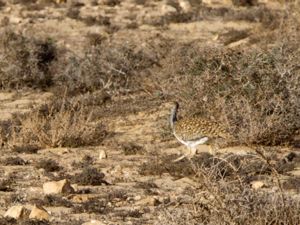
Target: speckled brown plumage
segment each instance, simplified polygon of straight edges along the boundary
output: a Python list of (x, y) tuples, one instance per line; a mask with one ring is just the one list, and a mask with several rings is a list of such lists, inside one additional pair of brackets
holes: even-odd
[(185, 141), (189, 141), (198, 139), (203, 137), (214, 138), (229, 138), (230, 136), (227, 132), (225, 128), (219, 124), (215, 122), (204, 119), (200, 117), (190, 117), (188, 118), (184, 118), (178, 121), (174, 124), (174, 131), (178, 137)]
[(229, 139), (230, 135), (222, 125), (216, 122), (199, 117), (189, 117), (178, 120), (177, 116), (179, 105), (177, 102), (174, 102), (174, 106), (171, 110), (170, 119), (170, 123), (172, 130), (173, 134), (177, 140), (188, 147), (189, 153), (180, 157), (173, 162), (176, 162), (188, 156), (191, 157), (195, 155), (197, 150), (197, 145), (206, 143), (209, 140), (218, 138)]

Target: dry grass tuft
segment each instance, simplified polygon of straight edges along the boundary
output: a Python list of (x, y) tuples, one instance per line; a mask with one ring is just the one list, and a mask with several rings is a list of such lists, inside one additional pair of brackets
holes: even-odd
[(84, 202), (81, 204), (77, 205), (73, 208), (73, 212), (76, 213), (88, 213), (103, 214), (107, 213), (111, 210), (107, 204), (109, 203), (105, 200), (100, 198), (94, 198), (92, 199), (87, 200), (89, 201)]
[(42, 199), (31, 199), (30, 203), (33, 204), (44, 206), (48, 206), (57, 207), (61, 206), (69, 208), (73, 207), (73, 206), (72, 202), (71, 202), (64, 197), (59, 195), (47, 195)]
[(50, 159), (42, 159), (41, 161), (37, 162), (38, 163), (34, 166), (38, 169), (39, 169), (43, 168), (46, 172), (53, 172), (61, 170), (61, 168), (58, 163), (54, 160)]
[(13, 191), (12, 186), (14, 182), (11, 178), (6, 178), (8, 179), (1, 179), (0, 182), (0, 191), (3, 192), (9, 192)]
[(2, 164), (6, 166), (11, 165), (19, 166), (23, 166), (29, 163), (27, 162), (21, 158), (19, 157), (9, 157), (7, 158), (1, 162)]
[(76, 176), (70, 177), (70, 180), (81, 185), (94, 185), (109, 184), (104, 180), (105, 174), (101, 172), (99, 172), (96, 168), (88, 167), (86, 168), (84, 168), (82, 172), (75, 175)]
[(144, 148), (141, 146), (131, 142), (127, 142), (129, 143), (123, 143), (121, 144), (121, 148), (123, 151), (125, 155), (131, 155), (144, 154), (145, 152)]
[(9, 136), (7, 142), (13, 149), (18, 148), (22, 148), (22, 146), (37, 146), (38, 148), (57, 147), (76, 147), (90, 145), (96, 145), (102, 142), (107, 135), (107, 131), (102, 123), (93, 121), (91, 120), (92, 112), (85, 107), (65, 101), (57, 100), (44, 105), (23, 116), (17, 116), (12, 123)]

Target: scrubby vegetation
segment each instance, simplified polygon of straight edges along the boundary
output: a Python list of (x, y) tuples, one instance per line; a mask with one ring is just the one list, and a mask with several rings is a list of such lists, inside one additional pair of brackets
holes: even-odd
[(92, 111), (85, 107), (71, 102), (58, 100), (56, 99), (51, 103), (47, 103), (39, 107), (27, 114), (18, 116), (11, 122), (9, 127), (5, 127), (7, 132), (6, 137), (6, 143), (14, 150), (19, 152), (22, 151), (30, 151), (27, 146), (33, 146), (34, 150), (49, 147), (75, 147), (89, 145), (95, 145), (101, 143), (107, 134), (105, 127), (101, 122), (91, 121)]
[(56, 49), (51, 40), (42, 40), (30, 39), (9, 30), (1, 33), (0, 44), (1, 53), (0, 54), (0, 85), (1, 89), (9, 89), (7, 88), (17, 89), (25, 87), (38, 88), (44, 88), (49, 87), (52, 83), (52, 76), (50, 68), (56, 57)]
[(215, 48), (193, 45), (186, 45), (175, 49), (165, 64), (168, 65), (163, 72), (166, 77), (165, 88), (188, 106), (188, 109), (207, 117), (215, 117), (211, 119), (221, 120), (236, 137), (240, 143), (273, 145), (293, 142), (293, 137), (300, 128), (300, 110), (299, 106), (300, 88), (300, 69), (296, 66), (299, 59), (299, 41), (295, 40), (276, 42), (275, 45), (265, 50), (259, 49), (234, 49)]
[(196, 59), (190, 70), (191, 87), (187, 87), (196, 93), (193, 99), (198, 99), (197, 104), (202, 106), (201, 109), (210, 115), (216, 115), (216, 112), (220, 112), (231, 129), (242, 142), (248, 142), (279, 144), (283, 141), (289, 139), (300, 126), (299, 121), (300, 118), (298, 101), (300, 94), (298, 87), (300, 86), (298, 71), (293, 68), (299, 54), (295, 53), (291, 56), (296, 58), (294, 62), (288, 67), (278, 50), (274, 49), (273, 52), (255, 52), (245, 53), (237, 51), (221, 53), (216, 55), (214, 52), (212, 58), (204, 58), (200, 57)]
[[(135, 0), (126, 6), (126, 1), (92, 1), (85, 6), (85, 1), (59, 4), (51, 0), (17, 0), (6, 2), (0, 0), (0, 10), (7, 10), (6, 5), (20, 7), (20, 18), (2, 17), (0, 36), (0, 88), (5, 94), (0, 97), (1, 109), (22, 108), (22, 101), (14, 101), (26, 92), (40, 93), (46, 91), (50, 93), (46, 103), (33, 103), (29, 110), (16, 113), (0, 124), (1, 149), (3, 158), (0, 159), (1, 169), (0, 191), (7, 195), (0, 204), (1, 210), (9, 208), (13, 204), (35, 204), (47, 207), (66, 207), (69, 214), (88, 214), (88, 218), (101, 218), (109, 223), (152, 224), (250, 224), (258, 225), (271, 224), (300, 224), (300, 204), (294, 193), (299, 194), (299, 178), (297, 174), (300, 160), (298, 149), (300, 145), (300, 24), (299, 3), (291, 1), (276, 9), (255, 0), (231, 0), (233, 4), (215, 7), (197, 0), (189, 0), (190, 7), (183, 8), (184, 1), (155, 1)], [(181, 107), (180, 116), (198, 114), (224, 124), (234, 138), (225, 146), (245, 145), (253, 151), (241, 154), (218, 152), (214, 155), (201, 153), (191, 159), (173, 162), (178, 156), (172, 155), (179, 144), (175, 142), (167, 124), (167, 103), (177, 100)], [(83, 32), (60, 40), (53, 35), (35, 35), (30, 28), (39, 18), (43, 24), (48, 17), (44, 12), (49, 12), (52, 32), (58, 21)], [(30, 196), (37, 186), (40, 190), (44, 181), (68, 179), (76, 192), (71, 194)], [(50, 224), (45, 221), (23, 220), (0, 218), (0, 224)], [(103, 146), (109, 158), (98, 156)], [(64, 224), (81, 224), (84, 222), (70, 220)], [(12, 31), (19, 24), (27, 28)], [(16, 92), (15, 96), (8, 98), (5, 93)], [(197, 36), (199, 27), (203, 30), (203, 36)], [(24, 183), (24, 176), (34, 180)], [(113, 17), (120, 12), (124, 18)], [(261, 182), (256, 188), (254, 182)]]

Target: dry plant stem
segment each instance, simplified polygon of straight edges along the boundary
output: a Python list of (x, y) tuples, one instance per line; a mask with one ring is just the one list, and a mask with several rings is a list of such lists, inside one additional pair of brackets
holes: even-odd
[[(218, 209), (217, 207), (216, 211), (222, 211), (227, 215), (229, 224), (236, 224), (234, 221), (234, 219), (231, 214), (229, 210), (227, 209), (226, 205), (223, 200), (222, 202), (222, 197), (216, 190), (215, 192), (213, 188), (213, 183), (211, 182), (210, 175), (203, 170), (205, 169), (200, 168), (196, 168), (196, 166), (192, 163), (193, 168), (195, 171), (195, 177), (197, 177), (201, 179), (203, 179), (201, 183), (207, 192), (212, 195), (217, 202), (218, 204)], [(212, 207), (214, 207), (217, 205), (213, 205), (212, 203)], [(203, 181), (204, 179), (204, 183)]]
[(279, 174), (278, 172), (267, 157), (266, 157), (263, 152), (263, 147), (261, 147), (261, 149), (257, 148), (258, 147), (254, 148), (256, 153), (260, 156), (260, 157), (271, 169), (274, 176), (276, 180), (276, 182), (280, 191), (280, 194), (283, 206), (284, 207), (286, 206), (284, 197), (284, 193), (281, 182), (280, 181)]

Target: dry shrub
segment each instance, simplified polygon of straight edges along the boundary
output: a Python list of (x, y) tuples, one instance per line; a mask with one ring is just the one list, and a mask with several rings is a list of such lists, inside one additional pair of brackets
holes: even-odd
[(73, 208), (73, 213), (88, 213), (101, 214), (105, 214), (109, 213), (112, 209), (110, 209), (110, 208), (107, 201), (105, 199), (97, 198), (92, 198), (87, 201), (77, 205)]
[(100, 15), (96, 17), (92, 16), (88, 16), (80, 19), (88, 26), (98, 25), (101, 26), (110, 26), (111, 24), (110, 18), (106, 16), (102, 16)]
[(7, 158), (1, 162), (2, 164), (6, 166), (11, 165), (19, 166), (23, 166), (29, 163), (27, 162), (21, 158), (19, 157), (9, 157)]
[(141, 146), (131, 142), (127, 142), (129, 143), (123, 143), (121, 144), (121, 148), (123, 151), (125, 155), (131, 155), (144, 154), (145, 152), (144, 148)]
[(1, 179), (0, 182), (0, 191), (3, 192), (9, 192), (13, 191), (12, 186), (14, 184), (14, 180), (13, 182), (12, 178), (8, 177), (10, 178), (5, 179)]
[(98, 33), (88, 33), (87, 36), (87, 42), (89, 43), (86, 43), (90, 46), (95, 46), (100, 45), (103, 41), (107, 39), (107, 36), (102, 35)]
[(140, 218), (142, 217), (144, 213), (137, 209), (131, 209), (129, 210), (115, 210), (113, 214), (115, 218), (116, 217), (121, 217), (124, 222), (125, 218), (131, 217), (136, 218)]
[(25, 5), (35, 3), (38, 1), (36, 0), (10, 0), (9, 2), (13, 4), (20, 4)]
[(0, 11), (6, 4), (6, 3), (2, 1), (0, 1)]
[(0, 44), (0, 83), (1, 81), (0, 87), (4, 89), (29, 87), (36, 88), (46, 88), (52, 84), (51, 65), (56, 57), (56, 49), (53, 43), (49, 40), (38, 40), (31, 38), (26, 38), (26, 37), (8, 30), (1, 33)]
[(85, 57), (81, 58), (72, 56), (66, 59), (66, 64), (61, 63), (61, 67), (55, 79), (55, 83), (59, 86), (67, 86), (70, 93), (83, 93), (88, 91), (92, 91), (105, 89), (112, 93), (125, 92), (132, 89), (138, 89), (136, 82), (135, 82), (139, 72), (151, 66), (155, 63), (155, 60), (141, 50), (138, 50), (135, 45), (119, 43), (109, 43), (108, 41), (104, 41), (95, 46), (91, 46), (85, 53)]
[(175, 51), (165, 64), (165, 76), (168, 76), (165, 83), (159, 82), (164, 90), (182, 103), (183, 108), (211, 119), (223, 122), (240, 143), (281, 144), (290, 141), (293, 135), (300, 127), (300, 70), (297, 65), (300, 59), (300, 52), (297, 43), (285, 43), (268, 50), (235, 50), (189, 46), (185, 46)]
[(48, 206), (57, 207), (61, 206), (69, 208), (73, 207), (72, 201), (71, 203), (67, 198), (66, 198), (60, 195), (45, 195), (42, 199), (38, 198), (31, 199), (30, 202), (32, 204), (43, 206)]
[(70, 180), (81, 185), (94, 185), (109, 184), (104, 180), (105, 174), (101, 172), (99, 172), (96, 168), (90, 167), (85, 167), (81, 173), (79, 173), (75, 174), (74, 176), (70, 177)]
[(81, 18), (80, 15), (80, 9), (71, 7), (69, 8), (68, 9), (66, 13), (66, 16), (72, 19), (77, 20)]
[(43, 159), (38, 162), (37, 162), (35, 166), (37, 169), (41, 169), (41, 168), (45, 170), (47, 172), (53, 172), (61, 170), (61, 168), (57, 162), (58, 161), (56, 161), (52, 159)]
[(300, 220), (298, 212), (300, 209), (300, 203), (290, 198), (286, 198), (286, 205), (282, 205), (280, 196), (278, 194), (270, 193), (261, 193), (249, 189), (245, 189), (237, 194), (234, 194), (227, 189), (235, 187), (229, 186), (224, 189), (220, 187), (212, 187), (211, 192), (217, 192), (217, 196), (215, 196), (207, 190), (206, 192), (202, 191), (197, 197), (195, 196), (195, 202), (190, 205), (183, 204), (182, 206), (175, 208), (167, 208), (159, 211), (157, 224), (176, 225), (190, 224), (194, 225), (199, 224), (235, 224), (254, 225), (277, 224), (287, 225), (294, 224), (299, 224)]
[(226, 14), (225, 18), (223, 19), (228, 20), (240, 20), (252, 22), (257, 22), (261, 23), (265, 30), (266, 29), (275, 29), (281, 26), (280, 25), (280, 24), (284, 17), (284, 14), (280, 11), (270, 9), (265, 6), (258, 6), (260, 7), (255, 7), (249, 8), (242, 10), (236, 10), (231, 13)]
[(233, 5), (238, 6), (254, 6), (258, 4), (258, 1), (256, 0), (232, 0)]
[(84, 57), (81, 57), (65, 49), (57, 49), (51, 40), (42, 40), (31, 38), (7, 30), (1, 33), (0, 44), (0, 88), (5, 89), (31, 88), (48, 89), (60, 94), (59, 90), (67, 88), (70, 95), (74, 95), (80, 93), (93, 92), (97, 90), (106, 90), (114, 94), (127, 92), (137, 90), (142, 87), (138, 84), (141, 79), (143, 72), (157, 63), (159, 57), (156, 49), (148, 51), (144, 48), (134, 43), (115, 42), (111, 42), (104, 37), (93, 35), (88, 36), (89, 45), (84, 53)]
[[(247, 225), (253, 224), (257, 225), (272, 224), (299, 224), (300, 218), (298, 211), (300, 210), (300, 203), (298, 199), (283, 191), (279, 177), (279, 173), (273, 165), (269, 161), (265, 153), (256, 155), (256, 162), (261, 162), (269, 167), (271, 177), (275, 185), (272, 190), (263, 188), (257, 190), (250, 188), (248, 177), (260, 172), (261, 168), (256, 167), (256, 171), (250, 171), (247, 177), (243, 173), (243, 167), (247, 166), (248, 160), (241, 164), (235, 162), (236, 160), (227, 157), (216, 163), (210, 163), (196, 164), (192, 161), (191, 165), (194, 170), (194, 178), (198, 185), (197, 189), (188, 189), (183, 193), (189, 196), (190, 201), (183, 200), (183, 204), (179, 201), (175, 207), (168, 207), (158, 212), (158, 219), (157, 224), (243, 224)], [(230, 177), (224, 174), (224, 170), (229, 171), (230, 168)], [(224, 163), (221, 166), (220, 162)]]
[(107, 131), (102, 123), (93, 121), (91, 120), (92, 112), (91, 108), (84, 107), (81, 105), (76, 105), (71, 103), (66, 100), (54, 100), (53, 102), (44, 105), (23, 116), (16, 117), (12, 124), (8, 141), (9, 146), (26, 146), (30, 145), (37, 146), (40, 148), (55, 147), (76, 147), (90, 145), (96, 145), (102, 142), (107, 135)]
[(101, 3), (104, 5), (110, 6), (113, 7), (120, 4), (122, 2), (119, 0), (105, 0)]
[[(256, 7), (242, 8), (216, 7), (208, 6), (204, 5), (199, 8), (197, 15), (193, 15), (193, 20), (207, 19), (206, 20), (219, 18), (226, 21), (240, 21), (238, 20), (257, 23), (261, 23), (265, 29), (274, 29), (279, 27), (282, 20), (283, 20), (284, 14), (282, 11), (271, 9), (263, 5), (255, 6)], [(248, 3), (252, 2), (254, 5), (256, 0), (232, 0), (243, 4), (248, 2)]]

